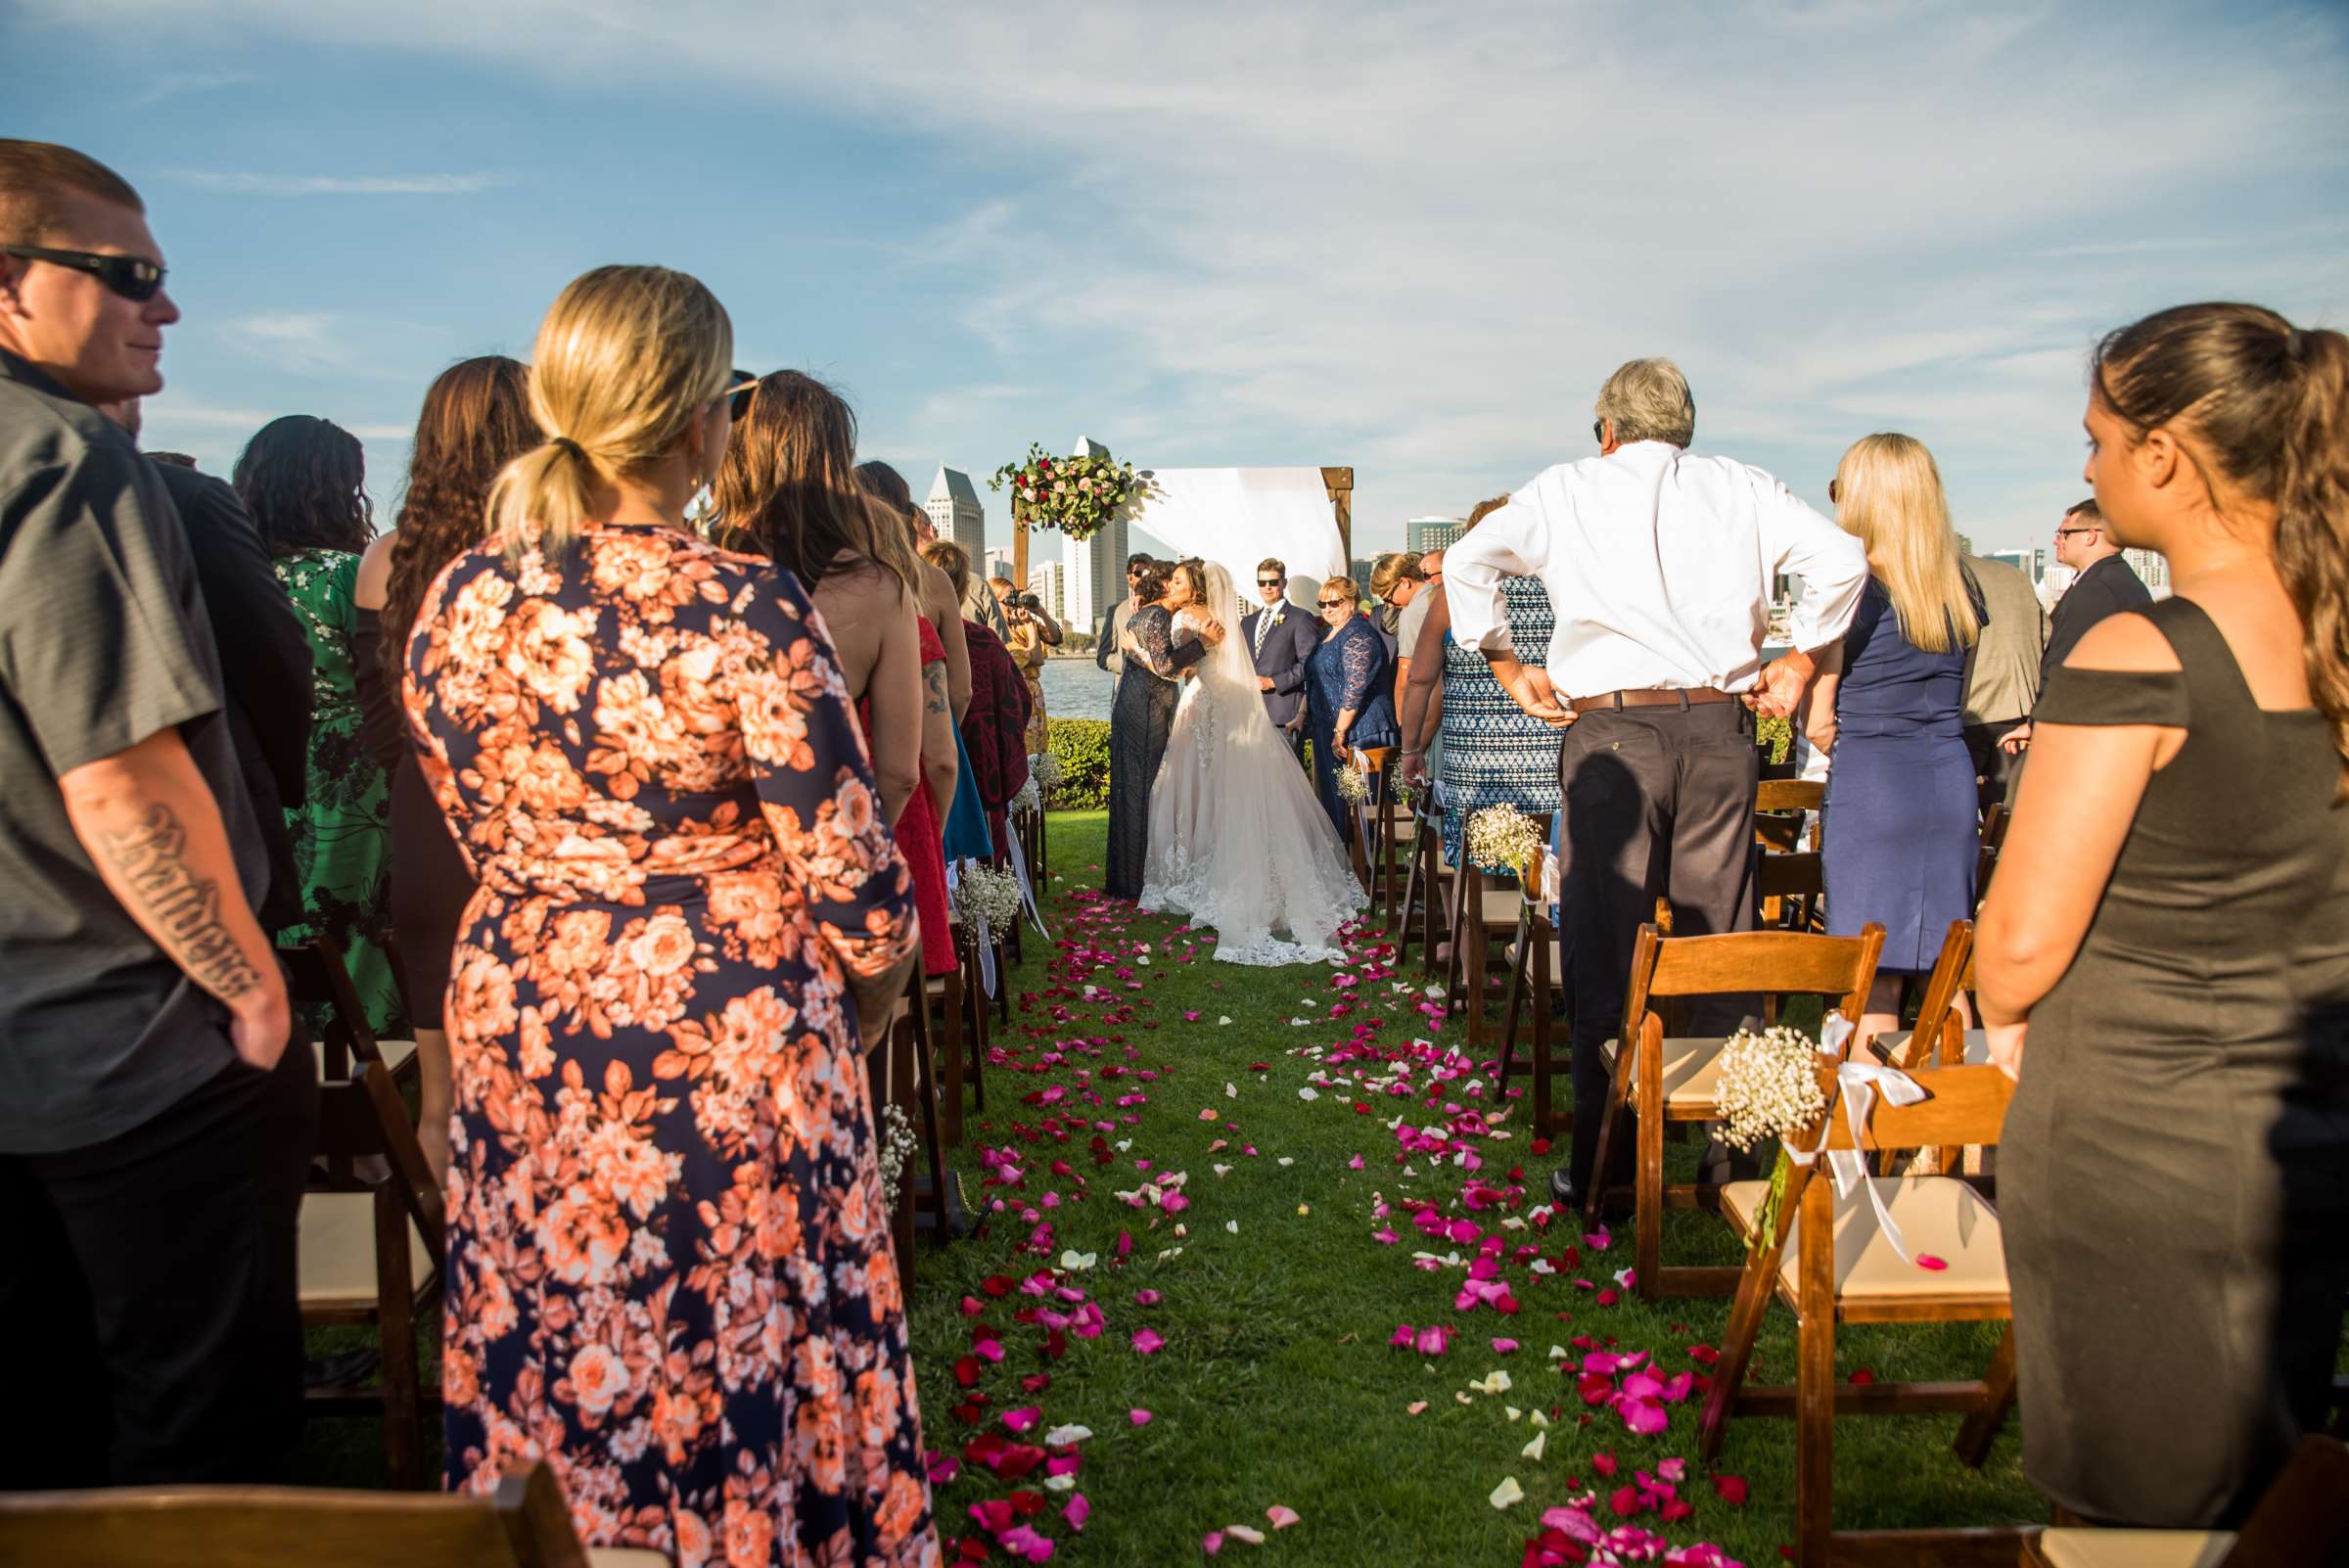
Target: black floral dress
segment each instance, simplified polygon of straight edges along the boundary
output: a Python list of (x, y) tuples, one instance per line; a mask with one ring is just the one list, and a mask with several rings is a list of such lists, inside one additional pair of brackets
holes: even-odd
[(910, 876), (879, 812), (868, 757), (828, 643), (793, 575), (667, 530), (594, 528), (562, 563), (482, 549), (457, 559), (427, 597), (407, 647), (404, 703), (425, 774), (479, 878), (459, 940), (445, 1015), (454, 1076), (442, 1373), (448, 1487), (487, 1494), (515, 1458), (549, 1459), (585, 1544), (658, 1548), (682, 1565), (774, 1568), (932, 1568), (938, 1560), (898, 1272), (888, 1238), (867, 1082), (849, 1001), (851, 978), (883, 975), (919, 945)]
[(1104, 890), (1109, 897), (1132, 900), (1141, 897), (1147, 857), (1151, 788), (1168, 742), (1179, 695), (1178, 672), (1205, 656), (1207, 645), (1193, 639), (1174, 644), (1171, 612), (1158, 605), (1146, 605), (1127, 622), (1126, 632), (1131, 641), (1114, 697), (1112, 715), (1108, 838)]

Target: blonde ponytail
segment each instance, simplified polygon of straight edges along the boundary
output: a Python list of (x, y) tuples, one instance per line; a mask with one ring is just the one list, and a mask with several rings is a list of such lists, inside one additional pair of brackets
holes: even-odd
[(530, 384), (530, 411), (546, 441), (507, 465), (490, 490), (488, 525), (510, 558), (534, 547), (549, 558), (563, 554), (586, 526), (597, 487), (657, 459), (728, 385), (732, 355), (731, 322), (715, 298), (691, 276), (661, 267), (614, 265), (590, 270), (568, 285), (550, 308), (537, 334)]

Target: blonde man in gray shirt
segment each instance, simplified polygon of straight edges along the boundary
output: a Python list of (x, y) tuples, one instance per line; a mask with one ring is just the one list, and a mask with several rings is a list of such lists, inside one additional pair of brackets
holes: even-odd
[(1963, 737), (1974, 763), (1984, 809), (2007, 798), (2012, 775), (2019, 771), (2020, 758), (1999, 744), (2028, 718), (2037, 701), (2050, 620), (2025, 575), (2012, 565), (1968, 555), (1961, 558), (1961, 569), (1978, 589), (1987, 614), (1973, 656), (1963, 708)]

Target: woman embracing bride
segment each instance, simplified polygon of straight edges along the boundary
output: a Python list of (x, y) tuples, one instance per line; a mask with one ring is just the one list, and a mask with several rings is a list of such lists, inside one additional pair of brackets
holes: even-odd
[[(1216, 959), (1264, 967), (1343, 959), (1337, 929), (1365, 902), (1362, 890), (1303, 770), (1266, 714), (1251, 657), (1243, 637), (1226, 634), (1186, 673), (1175, 718), (1152, 791), (1141, 910), (1178, 913), (1218, 933)], [(1175, 568), (1178, 588), (1170, 593), (1176, 641), (1193, 639), (1239, 605), (1230, 575), (1219, 565), (1186, 559)]]

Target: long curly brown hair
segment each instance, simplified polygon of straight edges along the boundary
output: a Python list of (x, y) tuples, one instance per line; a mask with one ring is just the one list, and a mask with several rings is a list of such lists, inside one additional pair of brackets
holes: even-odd
[(389, 683), (396, 691), (404, 673), (405, 644), (426, 591), (448, 563), (488, 536), (487, 496), (504, 466), (544, 439), (529, 409), (528, 367), (508, 356), (488, 355), (459, 361), (441, 373), (428, 390), (419, 418), (391, 555), (381, 643)]
[(731, 436), (715, 488), (719, 514), (718, 540), (727, 547), (759, 553), (794, 573), (811, 593), (823, 577), (853, 562), (872, 562), (894, 572), (911, 592), (918, 591), (909, 543), (897, 550), (880, 534), (853, 463), (856, 430), (853, 412), (832, 388), (798, 371), (780, 371), (760, 379), (747, 390), (748, 408)]
[(364, 451), (357, 438), (334, 423), (314, 416), (291, 415), (272, 420), (252, 438), (233, 466), (232, 483), (257, 530), (264, 548), (274, 558), (316, 548), (356, 553), (364, 550), (373, 535), (372, 504), (365, 491)]

